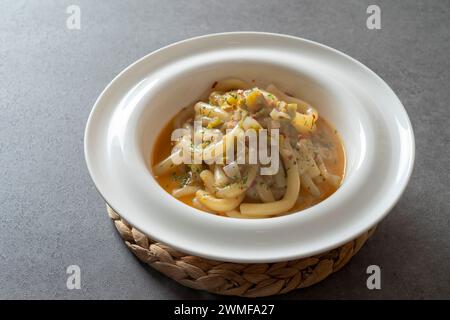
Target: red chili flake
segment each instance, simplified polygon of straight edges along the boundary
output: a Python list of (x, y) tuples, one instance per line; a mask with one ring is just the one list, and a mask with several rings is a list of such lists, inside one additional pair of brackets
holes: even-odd
[(211, 88), (215, 88), (217, 86), (218, 82), (216, 81), (215, 81), (212, 86)]
[(254, 83), (255, 81), (253, 78), (252, 82)]

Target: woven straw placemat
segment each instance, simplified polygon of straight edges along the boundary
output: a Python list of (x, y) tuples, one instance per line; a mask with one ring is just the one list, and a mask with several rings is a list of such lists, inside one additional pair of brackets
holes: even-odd
[(319, 282), (340, 269), (356, 254), (366, 241), (374, 233), (376, 226), (355, 239), (335, 249), (310, 257), (285, 262), (248, 264), (215, 261), (183, 253), (166, 245), (153, 241), (120, 217), (117, 213), (107, 206), (108, 214), (113, 221), (118, 231), (128, 247), (140, 260), (167, 276), (188, 287), (218, 294), (248, 297), (260, 297), (286, 293), (294, 289), (307, 287)]

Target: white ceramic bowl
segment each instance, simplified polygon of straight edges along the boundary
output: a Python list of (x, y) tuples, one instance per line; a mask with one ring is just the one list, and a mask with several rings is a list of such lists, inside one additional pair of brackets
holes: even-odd
[[(236, 262), (275, 262), (310, 256), (336, 247), (354, 238), (379, 222), (397, 202), (409, 180), (414, 160), (414, 137), (409, 119), (400, 101), (386, 83), (365, 66), (339, 51), (311, 41), (284, 35), (248, 32), (215, 34), (182, 41), (153, 52), (128, 67), (111, 82), (96, 101), (88, 121), (85, 134), (85, 155), (88, 168), (94, 182), (106, 202), (126, 220), (152, 238), (183, 251), (208, 258)], [(281, 88), (312, 103), (318, 110), (320, 115), (331, 121), (340, 133), (346, 149), (347, 171), (342, 186), (329, 198), (317, 205), (297, 213), (270, 219), (238, 219), (221, 217), (203, 212), (179, 202), (161, 188), (151, 174), (150, 161), (151, 150), (161, 129), (181, 108), (195, 101), (214, 81), (229, 77), (237, 77), (246, 80), (257, 80), (258, 84), (274, 83)]]

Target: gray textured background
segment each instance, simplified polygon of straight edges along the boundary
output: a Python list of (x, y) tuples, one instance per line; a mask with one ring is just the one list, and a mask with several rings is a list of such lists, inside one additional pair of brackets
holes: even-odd
[[(374, 236), (348, 266), (321, 284), (282, 296), (287, 299), (340, 298), (450, 298), (449, 170), (450, 166), (449, 82), (450, 78), (450, 1), (324, 1), (118, 1), (12, 1), (1, 1), (0, 10), (0, 298), (121, 298), (154, 299), (177, 298), (212, 298), (216, 296), (183, 287), (140, 264), (124, 246), (105, 212), (104, 204), (87, 173), (83, 152), (83, 132), (88, 115), (96, 98), (111, 79), (126, 66), (151, 51), (178, 40), (214, 32), (249, 30), (285, 33), (324, 43), (348, 54), (370, 67), (389, 83), (405, 105), (415, 130), (417, 149), (415, 169), (411, 181), (399, 203), (382, 223)], [(382, 267), (382, 291), (369, 291), (366, 287), (366, 266), (376, 264)], [(382, 29), (378, 31), (366, 29), (366, 7), (372, 3), (380, 4), (382, 13)], [(82, 272), (82, 290), (66, 290), (66, 266), (78, 264)], [(77, 3), (81, 8), (81, 31), (66, 30), (66, 6)]]

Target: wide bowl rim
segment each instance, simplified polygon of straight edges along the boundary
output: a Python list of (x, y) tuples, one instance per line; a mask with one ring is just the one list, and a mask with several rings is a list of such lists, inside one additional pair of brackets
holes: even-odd
[[(172, 246), (185, 252), (213, 259), (228, 261), (245, 262), (271, 262), (289, 260), (297, 258), (316, 254), (339, 246), (355, 238), (384, 218), (398, 201), (405, 189), (411, 177), (414, 165), (415, 151), (415, 144), (412, 126), (406, 111), (398, 98), (389, 86), (375, 73), (363, 64), (347, 55), (337, 50), (313, 41), (292, 36), (273, 33), (257, 32), (228, 32), (205, 35), (191, 38), (174, 43), (152, 52), (139, 59), (120, 72), (106, 87), (97, 99), (89, 115), (85, 131), (84, 140), (84, 146), (85, 158), (90, 175), (99, 193), (112, 208), (128, 221), (133, 222), (127, 213), (117, 208), (114, 204), (112, 199), (108, 199), (99, 187), (98, 181), (95, 177), (95, 172), (89, 152), (89, 141), (90, 131), (93, 125), (93, 116), (97, 106), (116, 81), (134, 67), (146, 59), (150, 59), (152, 55), (184, 43), (212, 37), (236, 35), (236, 36), (245, 35), (249, 36), (253, 35), (286, 38), (297, 40), (325, 49), (348, 59), (382, 82), (394, 95), (398, 103), (403, 109), (403, 117), (407, 122), (411, 154), (409, 154), (406, 172), (402, 178), (402, 182), (390, 204), (385, 209), (370, 225), (353, 232), (333, 243), (322, 247), (316, 251), (312, 251), (307, 254), (271, 257), (264, 259), (258, 259), (233, 256), (225, 256), (220, 254), (208, 253), (196, 248), (188, 248), (170, 241), (170, 239), (156, 238)], [(249, 220), (244, 223), (252, 224), (262, 220)], [(146, 232), (148, 235), (152, 236), (151, 232)], [(137, 228), (143, 227), (136, 224)], [(273, 219), (262, 219), (264, 220), (274, 220)]]

